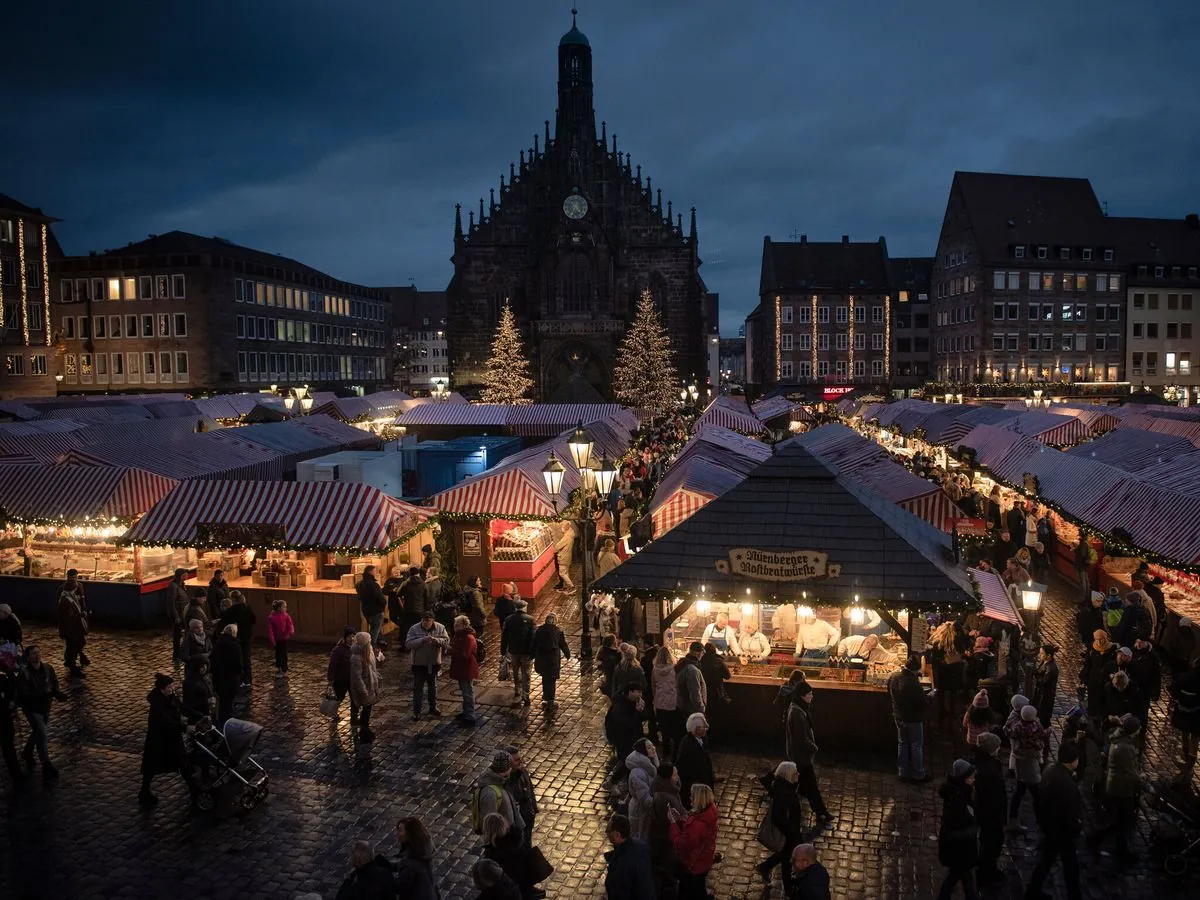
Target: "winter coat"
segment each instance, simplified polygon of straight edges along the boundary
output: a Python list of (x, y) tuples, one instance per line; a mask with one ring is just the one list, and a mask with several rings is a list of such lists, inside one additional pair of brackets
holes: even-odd
[(1132, 738), (1119, 732), (1110, 741), (1107, 757), (1105, 789), (1108, 796), (1119, 798), (1135, 798), (1144, 790), (1145, 784), (1139, 770), (1139, 755), (1137, 747)]
[(967, 745), (974, 748), (977, 744), (978, 739), (982, 734), (990, 732), (995, 722), (993, 715), (988, 708), (979, 709), (971, 705), (963, 714), (962, 725), (965, 730), (965, 737)]
[(501, 636), (502, 651), (517, 656), (532, 656), (534, 651), (534, 640), (536, 628), (533, 618), (524, 612), (515, 612), (506, 618), (502, 627)]
[(451, 678), (457, 681), (473, 681), (479, 677), (480, 668), (477, 656), (477, 640), (473, 629), (467, 629), (454, 632), (450, 639), (450, 659), (449, 674)]
[(483, 772), (477, 783), (479, 799), (478, 806), (481, 822), (489, 813), (499, 813), (510, 825), (524, 830), (525, 822), (503, 776), (488, 769)]
[(938, 859), (941, 864), (952, 870), (959, 871), (974, 868), (978, 862), (977, 823), (971, 804), (971, 787), (960, 779), (948, 778), (938, 791), (943, 803), (941, 820), (938, 837)]
[(603, 647), (597, 652), (596, 661), (603, 675), (600, 691), (611, 698), (613, 694), (613, 680), (616, 668), (623, 658), (619, 650), (611, 647)]
[(821, 862), (815, 862), (801, 873), (792, 875), (792, 882), (790, 891), (786, 894), (787, 900), (831, 900), (829, 872)]
[(0, 644), (7, 643), (12, 643), (19, 646), (23, 643), (23, 632), (22, 625), (18, 617), (14, 614), (11, 614), (0, 620)]
[(351, 662), (352, 646), (340, 641), (331, 651), (327, 669), (327, 681), (333, 684), (349, 686), (351, 679), (351, 672), (350, 668)]
[(1162, 676), (1160, 663), (1153, 649), (1140, 649), (1133, 647), (1133, 656), (1127, 668), (1128, 673), (1141, 694), (1144, 705), (1161, 699)]
[(1051, 657), (1044, 666), (1038, 666), (1035, 672), (1033, 697), (1032, 704), (1037, 708), (1039, 721), (1046, 725), (1051, 721), (1056, 694), (1059, 674), (1059, 669), (1055, 660)]
[(685, 717), (696, 712), (705, 712), (708, 705), (708, 695), (706, 683), (696, 658), (689, 654), (681, 658), (675, 665), (677, 696), (676, 710)]
[(925, 694), (917, 674), (905, 666), (891, 676), (887, 685), (895, 721), (903, 723), (919, 723), (924, 721), (926, 705)]
[[(443, 652), (449, 648), (450, 639), (444, 626), (434, 621), (428, 631), (420, 621), (409, 629), (406, 639), (406, 646), (411, 654), (411, 666), (416, 667), (436, 668), (441, 665)], [(426, 640), (432, 638), (432, 643)]]
[(77, 595), (64, 588), (59, 596), (57, 611), (59, 636), (65, 641), (72, 642), (84, 642), (88, 631), (87, 615), (84, 608), (81, 593)]
[(674, 856), (674, 848), (670, 838), (668, 809), (673, 808), (678, 812), (685, 813), (685, 808), (680, 797), (680, 790), (673, 779), (666, 779), (656, 776), (652, 784), (652, 819), (649, 843), (653, 862), (656, 868), (660, 867), (667, 869)]
[(394, 900), (398, 897), (396, 884), (391, 867), (382, 856), (377, 856), (370, 863), (353, 871), (344, 881), (336, 896), (336, 900)]
[(805, 819), (796, 784), (783, 778), (776, 776), (771, 783), (769, 812), (773, 823), (785, 837), (785, 846), (793, 846), (804, 841), (804, 827)]
[(613, 684), (614, 696), (620, 696), (626, 693), (632, 687), (640, 688), (644, 695), (646, 688), (645, 675), (639, 663), (635, 660), (630, 662), (623, 661), (614, 669)]
[(676, 766), (680, 781), (680, 792), (685, 806), (690, 805), (691, 788), (695, 784), (704, 784), (711, 787), (715, 782), (715, 774), (711, 758), (707, 749), (693, 734), (687, 734), (681, 740), (676, 755)]
[(206, 674), (201, 676), (197, 670), (188, 674), (182, 685), (182, 702), (184, 714), (189, 722), (194, 722), (206, 716), (212, 715), (212, 702), (215, 695), (210, 676)]
[(1174, 702), (1171, 718), (1171, 725), (1185, 734), (1200, 734), (1200, 665), (1194, 665), (1172, 681), (1169, 692)]
[(257, 623), (257, 616), (248, 604), (234, 602), (221, 620), (226, 624), (236, 624), (238, 631), (237, 640), (242, 644), (252, 644), (254, 628)]
[(497, 844), (484, 846), (483, 857), (492, 860), (500, 865), (504, 873), (510, 877), (517, 885), (523, 899), (530, 900), (533, 896), (534, 883), (529, 872), (529, 854), (522, 843), (522, 834), (518, 831), (510, 830), (502, 837), (497, 839)]
[(646, 755), (635, 750), (626, 755), (624, 762), (629, 773), (629, 797), (628, 814), (631, 824), (633, 837), (649, 842), (653, 813), (653, 802), (652, 785), (656, 775), (657, 764)]
[(173, 580), (170, 584), (167, 602), (167, 612), (172, 621), (179, 626), (186, 626), (184, 614), (191, 602), (191, 597), (185, 585), (180, 582)]
[(718, 812), (715, 804), (711, 804), (703, 810), (691, 813), (683, 822), (672, 823), (669, 830), (674, 847), (680, 863), (686, 871), (694, 875), (706, 874), (712, 867), (716, 849)]
[(403, 605), (400, 592), (405, 580), (399, 577), (388, 577), (381, 587), (385, 597), (388, 616), (394, 621), (399, 621)]
[(514, 768), (505, 782), (505, 786), (515, 805), (522, 820), (527, 823), (531, 821), (538, 811), (534, 786), (529, 772), (525, 769), (518, 770)]
[(428, 606), (426, 589), (424, 581), (418, 576), (412, 576), (406, 580), (399, 590), (405, 613), (410, 616), (416, 618), (421, 616)]
[(381, 614), (386, 610), (387, 600), (382, 589), (373, 573), (364, 573), (355, 589), (363, 617), (368, 620), (374, 616)]
[(707, 652), (700, 658), (699, 667), (706, 686), (706, 698), (712, 698), (713, 704), (725, 699), (726, 695), (723, 682), (731, 678), (731, 673), (721, 656)]
[(515, 612), (515, 599), (506, 594), (503, 594), (495, 599), (493, 605), (493, 613), (502, 627), (507, 618)]
[(186, 629), (191, 620), (200, 620), (204, 625), (204, 629), (206, 632), (211, 628), (212, 621), (207, 611), (197, 598), (192, 598), (190, 604), (186, 609), (183, 615), (183, 625)]
[(818, 749), (811, 723), (809, 707), (799, 698), (794, 696), (788, 711), (785, 733), (786, 756), (799, 767), (812, 767)]
[(615, 696), (604, 719), (604, 734), (616, 752), (618, 759), (623, 759), (631, 752), (633, 744), (644, 735), (643, 724), (647, 716), (644, 710), (638, 711), (635, 702), (624, 695)]
[(1082, 802), (1078, 784), (1070, 770), (1057, 762), (1047, 767), (1043, 775), (1036, 802), (1040, 827), (1047, 838), (1062, 842), (1074, 841), (1081, 832), (1081, 815)]
[(674, 711), (677, 707), (677, 701), (678, 695), (675, 668), (672, 663), (656, 664), (652, 668), (651, 683), (653, 705), (656, 709)]
[[(1116, 647), (1112, 646), (1102, 653), (1089, 646), (1080, 679), (1086, 686), (1089, 712), (1100, 709), (1105, 686), (1111, 673), (1115, 670)], [(1089, 645), (1092, 638), (1089, 634)]]
[(1127, 714), (1132, 714), (1140, 717), (1143, 713), (1146, 705), (1140, 690), (1132, 681), (1125, 689), (1120, 690), (1110, 681), (1105, 685), (1103, 695), (1103, 716), (1113, 716), (1119, 718)]
[(1019, 720), (1004, 730), (1010, 741), (1011, 755), (1014, 761), (1018, 780), (1028, 784), (1036, 784), (1040, 782), (1041, 772), (1041, 760), (1048, 745), (1049, 734), (1036, 718), (1032, 721)]
[(272, 612), (268, 617), (268, 638), (272, 647), (291, 639), (295, 632), (294, 623), (290, 614), (285, 611), (281, 610)]
[(607, 868), (605, 886), (607, 900), (655, 900), (656, 892), (652, 871), (650, 849), (641, 839), (633, 838), (604, 853)]
[(147, 732), (144, 744), (141, 765), (141, 773), (146, 776), (177, 772), (188, 767), (186, 751), (183, 740), (186, 726), (183, 717), (183, 707), (180, 701), (173, 693), (165, 695), (161, 690), (155, 689), (149, 692), (146, 699), (149, 705)]
[(378, 673), (374, 665), (364, 657), (368, 649), (356, 643), (351, 651), (350, 664), (350, 694), (352, 702), (359, 706), (371, 706), (378, 700), (379, 678)]
[(561, 672), (561, 659), (570, 659), (570, 652), (563, 630), (553, 623), (544, 623), (535, 630), (533, 642), (534, 670), (544, 679), (557, 679)]
[(438, 900), (439, 894), (437, 888), (431, 860), (425, 857), (408, 856), (399, 860), (394, 867), (398, 897), (408, 900)]
[(68, 698), (61, 692), (56, 674), (53, 668), (43, 661), (37, 669), (27, 664), (20, 671), (18, 682), (18, 698), (21, 708), (28, 713), (38, 714), (48, 718), (52, 699), (63, 701)]
[(482, 889), (476, 896), (474, 900), (521, 900), (522, 895), (519, 886), (502, 870), (499, 874), (500, 880), (491, 887)]
[(242, 680), (243, 657), (239, 643), (232, 635), (223, 634), (216, 640), (211, 659), (211, 668), (214, 691), (219, 696), (236, 693)]
[(207, 633), (202, 631), (199, 635), (189, 630), (183, 636), (180, 646), (180, 658), (189, 668), (194, 667), (198, 662), (210, 660), (213, 649), (213, 643)]
[(981, 828), (1003, 828), (1006, 822), (1007, 812), (1006, 786), (1003, 766), (997, 758), (989, 754), (977, 750), (970, 761), (976, 766), (975, 781), (973, 791), (973, 805), (977, 822)]
[(478, 588), (468, 587), (463, 592), (460, 604), (460, 613), (467, 616), (477, 636), (481, 637), (484, 633), (486, 618), (483, 607), (483, 592)]

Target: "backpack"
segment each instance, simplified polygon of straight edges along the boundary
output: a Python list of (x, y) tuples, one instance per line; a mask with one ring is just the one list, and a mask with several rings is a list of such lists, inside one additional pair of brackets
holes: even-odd
[[(471, 790), (471, 822), (474, 833), (478, 834), (482, 833), (482, 824), (483, 817), (480, 811), (480, 793), (483, 788), (479, 785), (474, 785)], [(502, 790), (499, 786), (492, 784), (487, 786), (495, 792), (497, 809), (501, 808), (502, 802)]]

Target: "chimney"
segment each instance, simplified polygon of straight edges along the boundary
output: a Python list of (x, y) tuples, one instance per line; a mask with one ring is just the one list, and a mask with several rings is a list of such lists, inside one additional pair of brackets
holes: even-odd
[(841, 240), (842, 244), (847, 244), (851, 241), (850, 240), (848, 235), (842, 235), (842, 239)]
[(1200, 230), (1200, 216), (1195, 213), (1190, 213), (1185, 216), (1185, 227), (1190, 230)]

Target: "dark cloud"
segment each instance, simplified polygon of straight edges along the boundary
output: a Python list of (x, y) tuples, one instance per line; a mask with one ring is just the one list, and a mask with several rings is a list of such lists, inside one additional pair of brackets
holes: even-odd
[[(440, 287), (448, 280), (454, 202), (472, 209), (554, 112), (556, 40), (569, 24), (568, 4), (531, 0), (379, 3), (375, 0), (210, 0), (197, 4), (48, 2), (11, 10), (6, 72), (26, 73), (5, 92), (8, 129), (0, 161), (0, 188), (65, 219), (58, 232), (69, 253), (110, 247), (176, 227), (291, 255), (348, 280)], [(1193, 1), (975, 4), (957, 2), (801, 4), (716, 0), (585, 3), (579, 22), (594, 48), (597, 113), (679, 210), (698, 207), (705, 278), (722, 295), (723, 331), (731, 334), (755, 302), (762, 235), (873, 240), (883, 234), (896, 255), (932, 253), (952, 172), (965, 169), (1087, 176), (1114, 214), (1179, 215), (1200, 207), (1200, 63), (1192, 45), (1200, 29), (1200, 5)]]

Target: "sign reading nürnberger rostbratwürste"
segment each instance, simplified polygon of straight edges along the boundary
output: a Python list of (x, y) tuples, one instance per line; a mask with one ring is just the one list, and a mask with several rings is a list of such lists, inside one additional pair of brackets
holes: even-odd
[(727, 564), (724, 560), (717, 560), (717, 569), (734, 575), (769, 581), (792, 582), (835, 577), (840, 574), (840, 565), (828, 563), (828, 555), (822, 551), (806, 550), (774, 551), (752, 548), (731, 548)]

